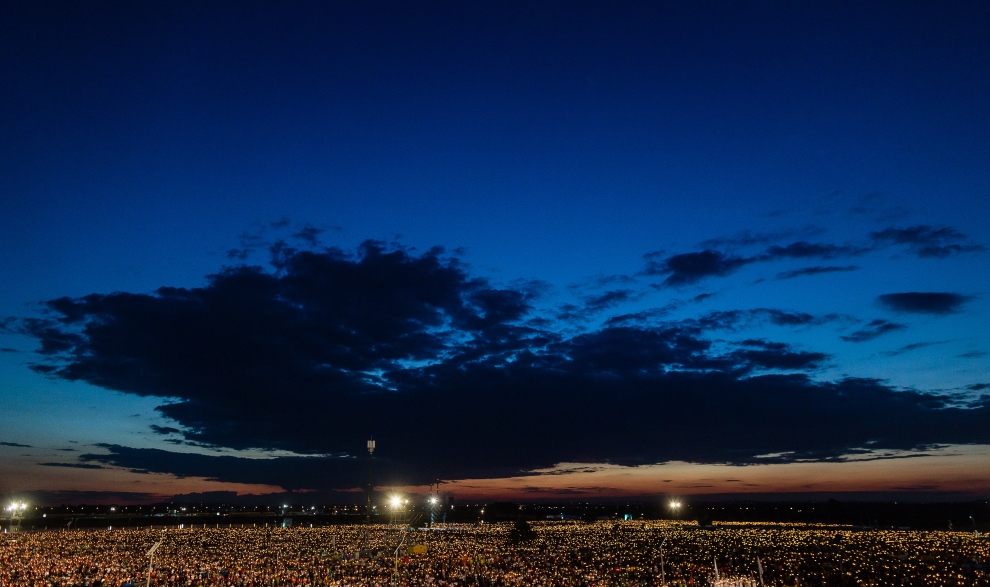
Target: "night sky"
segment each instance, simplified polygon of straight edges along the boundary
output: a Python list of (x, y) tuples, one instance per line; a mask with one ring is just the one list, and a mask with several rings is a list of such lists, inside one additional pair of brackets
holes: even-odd
[(376, 438), (376, 485), (421, 492), (436, 478), (458, 499), (581, 499), (737, 494), (966, 499), (990, 496), (990, 42), (990, 5), (985, 2), (86, 2), (10, 1), (0, 7), (0, 495), (42, 503), (151, 502), (178, 496), (219, 499), (361, 502), (368, 437)]

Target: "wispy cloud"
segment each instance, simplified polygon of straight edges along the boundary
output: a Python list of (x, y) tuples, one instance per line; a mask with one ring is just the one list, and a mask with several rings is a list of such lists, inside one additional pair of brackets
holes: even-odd
[(848, 342), (866, 342), (888, 333), (904, 330), (907, 328), (907, 324), (897, 323), (882, 319), (875, 319), (870, 322), (864, 327), (848, 335), (844, 335), (839, 338)]
[(814, 266), (781, 272), (777, 274), (777, 279), (782, 280), (791, 279), (799, 277), (818, 275), (841, 272), (848, 272), (858, 270), (860, 266), (851, 265), (849, 266)]

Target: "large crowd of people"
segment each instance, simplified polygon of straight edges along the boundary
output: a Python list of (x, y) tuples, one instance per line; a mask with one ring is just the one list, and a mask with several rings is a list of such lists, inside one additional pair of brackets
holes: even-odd
[[(740, 584), (793, 585), (990, 586), (990, 540), (961, 532), (849, 531), (821, 526), (804, 529), (749, 527), (705, 529), (670, 522), (634, 521), (585, 523), (534, 523), (535, 537), (518, 543), (510, 539), (511, 524), (444, 526), (430, 530), (409, 530), (397, 525), (335, 526), (316, 528), (232, 528), (85, 530), (5, 534), (0, 545), (0, 587), (360, 587), (408, 586), (413, 587), (624, 587), (669, 585), (701, 587), (712, 584), (716, 564), (722, 578), (737, 578)], [(158, 541), (160, 545), (149, 558), (148, 553)]]

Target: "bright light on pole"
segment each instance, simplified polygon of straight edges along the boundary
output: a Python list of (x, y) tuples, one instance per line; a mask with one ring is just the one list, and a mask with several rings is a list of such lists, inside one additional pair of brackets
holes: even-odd
[[(12, 502), (6, 509), (11, 512), (12, 530), (16, 531), (20, 529), (20, 525), (19, 523), (20, 519), (23, 515), (24, 510), (27, 508), (27, 504), (23, 502)], [(16, 522), (18, 526), (12, 526)]]
[(389, 501), (390, 506), (390, 525), (400, 521), (399, 513), (402, 508), (403, 502), (403, 498), (399, 495), (392, 495)]

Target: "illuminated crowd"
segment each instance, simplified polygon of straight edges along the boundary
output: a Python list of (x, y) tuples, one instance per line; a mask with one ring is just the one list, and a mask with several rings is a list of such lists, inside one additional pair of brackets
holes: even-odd
[[(0, 587), (145, 587), (255, 587), (272, 586), (335, 587), (386, 587), (393, 585), (420, 587), (616, 587), (713, 585), (716, 564), (723, 584), (791, 586), (795, 585), (990, 586), (990, 540), (962, 532), (851, 531), (819, 526), (795, 530), (767, 526), (705, 529), (668, 522), (630, 522), (533, 523), (536, 538), (515, 544), (510, 540), (511, 523), (447, 526), (432, 530), (407, 530), (397, 525), (333, 526), (318, 528), (220, 528), (26, 532), (3, 535), (0, 545)], [(148, 553), (157, 542), (161, 543), (149, 560)]]

